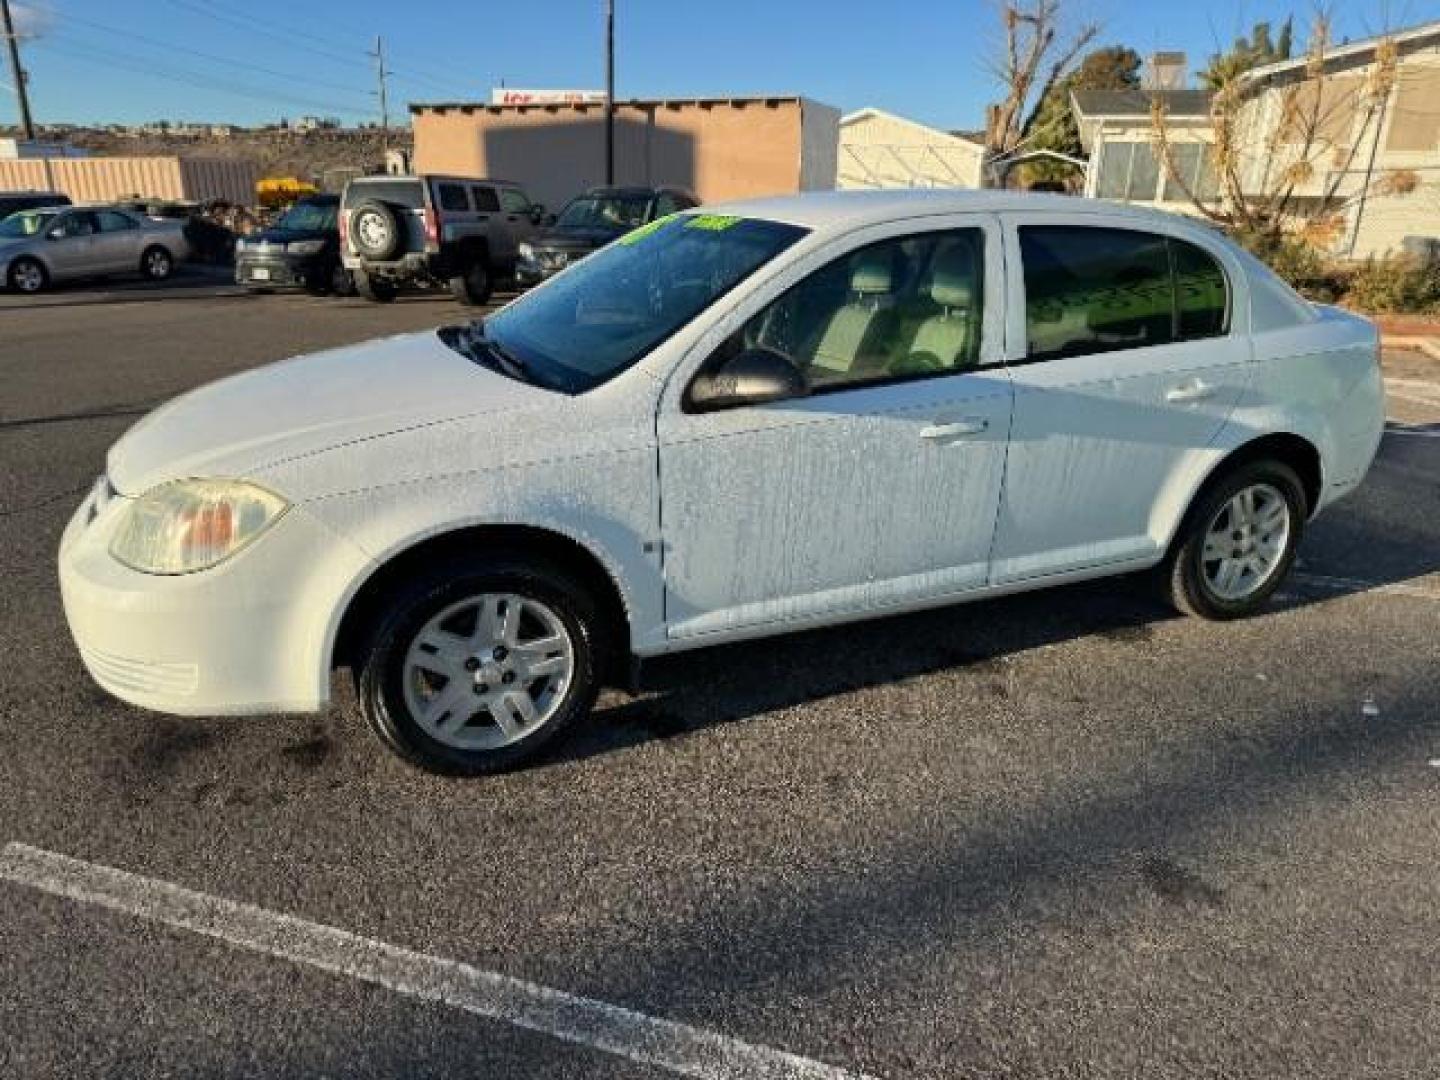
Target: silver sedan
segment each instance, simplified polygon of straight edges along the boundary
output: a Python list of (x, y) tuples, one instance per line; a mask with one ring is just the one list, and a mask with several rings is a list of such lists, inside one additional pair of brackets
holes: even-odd
[(138, 273), (155, 282), (167, 279), (189, 250), (181, 222), (149, 219), (112, 206), (38, 208), (15, 213), (0, 221), (0, 280), (15, 292), (36, 293), (55, 282), (71, 279)]

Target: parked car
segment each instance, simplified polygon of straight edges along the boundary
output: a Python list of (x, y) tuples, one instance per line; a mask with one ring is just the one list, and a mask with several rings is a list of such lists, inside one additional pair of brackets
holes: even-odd
[(506, 182), (437, 175), (398, 177), (389, 175), (357, 178), (346, 185), (341, 204), (342, 259), (362, 296), (374, 301), (391, 301), (402, 287), (414, 285), (446, 285), (464, 304), (485, 304), (497, 280), (514, 277), (519, 244), (530, 237), (544, 216), (544, 208), (532, 202), (520, 186)]
[(0, 192), (0, 221), (14, 213), (24, 210), (39, 208), (68, 206), (73, 202), (66, 194), (55, 192), (8, 192)]
[(138, 273), (153, 281), (166, 280), (189, 251), (181, 221), (156, 221), (113, 206), (86, 206), (24, 210), (0, 221), (0, 277), (14, 292), (37, 293), (57, 281)]
[(269, 228), (236, 242), (235, 282), (255, 288), (302, 287), (314, 294), (350, 295), (354, 290), (350, 275), (340, 261), (338, 221), (340, 197), (332, 195), (316, 195), (300, 199)]
[(762, 200), (674, 216), (628, 235), (481, 322), (339, 349), (232, 377), (161, 408), (123, 437), (62, 538), (59, 573), (68, 621), (90, 673), (115, 696), (167, 713), (208, 714), (317, 710), (328, 700), (332, 668), (352, 668), (363, 713), (390, 749), (427, 769), (476, 774), (514, 766), (548, 745), (589, 710), (601, 681), (625, 678), (642, 659), (696, 647), (1148, 569), (1179, 610), (1222, 621), (1256, 613), (1288, 573), (1307, 521), (1361, 483), (1383, 434), (1383, 394), (1375, 326), (1349, 313), (1304, 302), (1265, 267), (1214, 231), (1178, 216), (1053, 195), (915, 191), (834, 193)]
[(553, 223), (519, 246), (517, 281), (522, 287), (534, 285), (627, 232), (670, 214), (700, 205), (694, 196), (678, 188), (622, 187), (596, 187), (577, 197), (567, 204)]

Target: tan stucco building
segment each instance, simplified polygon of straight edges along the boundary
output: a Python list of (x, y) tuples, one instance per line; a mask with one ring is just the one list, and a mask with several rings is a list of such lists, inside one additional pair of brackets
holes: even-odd
[[(615, 110), (616, 184), (676, 185), (693, 191), (703, 202), (834, 188), (839, 111), (809, 99), (784, 96), (617, 101)], [(587, 102), (533, 104), (440, 103), (411, 105), (415, 171), (501, 178), (521, 183), (535, 199), (555, 209), (586, 188), (605, 183), (604, 104)]]

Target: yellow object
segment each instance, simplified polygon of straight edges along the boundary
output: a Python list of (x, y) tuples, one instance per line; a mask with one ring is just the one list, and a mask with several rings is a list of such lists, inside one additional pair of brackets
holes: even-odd
[(302, 197), (318, 194), (319, 190), (316, 185), (293, 177), (267, 177), (258, 181), (256, 185), (257, 200), (261, 207), (268, 209), (276, 209), (290, 205)]

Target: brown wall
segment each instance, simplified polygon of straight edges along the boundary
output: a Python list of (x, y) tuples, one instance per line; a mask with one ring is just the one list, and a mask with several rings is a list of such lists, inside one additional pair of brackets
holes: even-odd
[[(802, 103), (797, 99), (623, 104), (616, 108), (616, 182), (623, 184), (672, 184), (690, 188), (706, 203), (801, 190)], [(422, 107), (413, 114), (416, 171), (502, 178), (522, 183), (535, 199), (555, 209), (584, 189), (604, 182), (604, 111), (602, 105), (497, 107), (459, 105)]]

